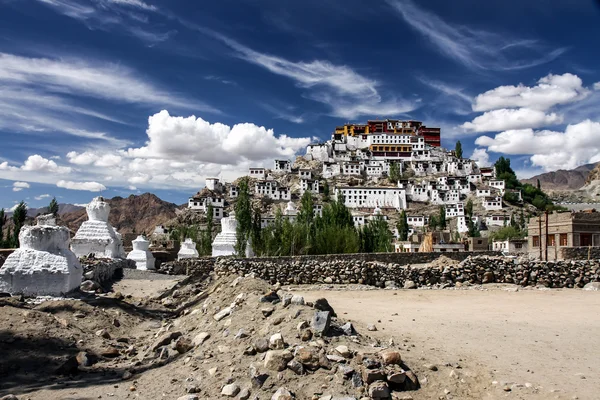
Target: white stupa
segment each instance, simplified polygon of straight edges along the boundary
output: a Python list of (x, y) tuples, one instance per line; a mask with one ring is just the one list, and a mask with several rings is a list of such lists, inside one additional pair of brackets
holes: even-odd
[(178, 260), (190, 258), (195, 258), (199, 257), (199, 254), (196, 248), (196, 244), (191, 238), (187, 238), (181, 245), (181, 247), (178, 253)]
[[(233, 255), (236, 253), (235, 248), (237, 240), (236, 230), (237, 228), (237, 221), (233, 215), (221, 219), (221, 231), (215, 238), (212, 244), (212, 257)], [(246, 248), (246, 257), (250, 257), (254, 256), (249, 242)]]
[(152, 254), (149, 250), (150, 242), (140, 235), (136, 239), (132, 241), (133, 249), (126, 257), (136, 262), (136, 269), (143, 270), (155, 270), (155, 260)]
[(13, 294), (60, 296), (78, 288), (81, 283), (83, 270), (76, 256), (69, 248), (69, 228), (56, 226), (56, 221), (52, 215), (38, 217), (38, 222), (36, 226), (24, 226), (20, 231), (19, 235), (20, 247), (8, 257), (0, 270), (0, 292), (7, 292)]
[(110, 211), (110, 205), (106, 203), (102, 197), (96, 197), (85, 207), (88, 215), (88, 220), (83, 223), (72, 240), (71, 249), (78, 257), (86, 256), (93, 253), (98, 258), (120, 258), (124, 256), (123, 246), (121, 237), (108, 222), (108, 218)]

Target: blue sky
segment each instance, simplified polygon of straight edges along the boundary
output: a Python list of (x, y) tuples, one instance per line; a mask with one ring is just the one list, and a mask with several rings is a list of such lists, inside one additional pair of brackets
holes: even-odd
[(9, 208), (22, 199), (33, 207), (45, 206), (53, 195), (62, 202), (85, 203), (100, 193), (108, 197), (149, 191), (179, 204), (204, 185), (205, 177), (235, 178), (252, 166), (270, 166), (274, 158), (292, 158), (310, 142), (328, 139), (335, 125), (381, 117), (423, 120), (426, 125), (442, 127), (442, 144), (451, 149), (459, 138), (467, 155), (489, 164), (502, 155), (509, 156), (520, 176), (600, 161), (600, 50), (600, 7), (598, 2), (583, 0), (501, 0), (421, 1), (397, 0), (222, 0), (217, 2), (172, 0), (0, 0), (0, 207)]

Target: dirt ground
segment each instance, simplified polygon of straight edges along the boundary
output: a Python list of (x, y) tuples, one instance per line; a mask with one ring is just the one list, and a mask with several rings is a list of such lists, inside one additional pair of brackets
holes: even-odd
[[(219, 389), (229, 378), (248, 388), (248, 366), (262, 364), (261, 356), (242, 355), (242, 351), (255, 339), (279, 332), (292, 343), (297, 342), (296, 329), (299, 320), (310, 320), (313, 311), (306, 307), (276, 305), (274, 314), (265, 320), (260, 313), (264, 303), (257, 303), (259, 295), (271, 287), (263, 281), (245, 280), (234, 288), (230, 283), (235, 277), (224, 278), (208, 286), (203, 282), (182, 283), (169, 297), (152, 300), (184, 278), (132, 273), (113, 285), (111, 294), (77, 300), (63, 300), (34, 305), (25, 305), (16, 301), (0, 301), (0, 396), (13, 392), (22, 400), (60, 399), (64, 400), (105, 399), (179, 399), (191, 385), (200, 388), (199, 399), (221, 398)], [(565, 290), (518, 289), (512, 286), (485, 285), (483, 289), (437, 290), (318, 290), (312, 287), (282, 288), (311, 301), (326, 297), (342, 321), (351, 321), (362, 337), (360, 342), (349, 342), (354, 349), (392, 347), (401, 350), (403, 360), (419, 377), (421, 389), (407, 393), (407, 399), (419, 400), (440, 399), (571, 399), (594, 400), (600, 398), (600, 364), (597, 341), (600, 336), (600, 293), (569, 289)], [(337, 374), (326, 370), (300, 377), (287, 370), (270, 378), (262, 390), (252, 389), (252, 398), (268, 400), (278, 386), (287, 386), (298, 394), (297, 399), (311, 398), (308, 393), (354, 394)], [(205, 344), (181, 355), (171, 349), (164, 357), (150, 356), (148, 348), (160, 335), (176, 329), (189, 339), (203, 330), (211, 335)], [(55, 372), (65, 360), (83, 350), (100, 355), (111, 349), (118, 349), (118, 357), (102, 356), (97, 364), (72, 376), (61, 376)], [(241, 291), (249, 296), (231, 317), (215, 322), (211, 315), (231, 303)], [(240, 340), (233, 336), (242, 328), (250, 335)], [(330, 347), (344, 342), (342, 338), (330, 338)], [(96, 332), (107, 328), (111, 337), (103, 338)], [(376, 324), (377, 331), (368, 331), (368, 324)], [(134, 375), (124, 379), (129, 370)]]
[[(509, 387), (512, 391), (503, 393), (506, 398), (565, 399), (600, 399), (600, 362), (598, 346), (600, 335), (600, 293), (580, 290), (555, 290), (521, 289), (515, 292), (515, 287), (491, 287), (486, 290), (409, 290), (389, 291), (385, 290), (359, 291), (295, 291), (310, 300), (325, 296), (339, 313), (359, 324), (376, 323), (379, 336), (405, 339), (415, 346), (407, 358), (421, 357), (437, 365), (458, 364), (463, 367), (458, 371), (460, 388), (460, 370), (486, 378), (478, 385), (485, 387)], [(429, 373), (432, 384), (443, 394), (444, 388), (436, 383), (449, 383), (435, 376), (440, 373), (449, 374), (448, 369)], [(498, 392), (490, 391), (486, 395), (496, 397)], [(478, 398), (466, 395), (455, 398)]]

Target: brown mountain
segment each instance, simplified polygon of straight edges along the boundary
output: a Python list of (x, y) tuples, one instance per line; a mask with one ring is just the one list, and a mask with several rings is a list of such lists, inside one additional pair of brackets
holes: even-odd
[[(126, 198), (116, 197), (105, 200), (110, 204), (111, 208), (109, 216), (109, 222), (115, 229), (121, 233), (142, 233), (151, 234), (156, 226), (164, 223), (174, 218), (176, 215), (175, 210), (179, 207), (175, 204), (171, 203), (162, 200), (155, 195), (150, 193), (146, 193), (138, 196), (132, 195)], [(87, 215), (85, 209), (81, 209), (76, 211), (60, 215), (61, 223), (69, 227), (71, 230), (76, 231), (83, 222), (87, 220)]]
[(572, 170), (559, 170), (538, 175), (528, 179), (521, 180), (522, 183), (529, 183), (533, 185), (537, 185), (537, 180), (539, 179), (542, 189), (554, 191), (561, 190), (577, 190), (584, 186), (591, 170), (597, 170), (596, 174), (599, 174), (598, 178), (600, 178), (600, 171), (596, 165), (597, 164), (588, 164), (576, 168)]
[(586, 179), (585, 184), (588, 185), (594, 181), (596, 181), (600, 180), (600, 163), (598, 163), (589, 173)]

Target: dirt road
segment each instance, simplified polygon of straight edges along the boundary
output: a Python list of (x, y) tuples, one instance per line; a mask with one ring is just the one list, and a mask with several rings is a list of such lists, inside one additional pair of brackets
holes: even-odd
[[(326, 296), (338, 314), (362, 324), (376, 323), (380, 337), (406, 340), (415, 346), (410, 354), (411, 358), (419, 357), (438, 364), (455, 363), (489, 375), (490, 381), (481, 384), (513, 389), (505, 394), (509, 398), (600, 399), (600, 351), (598, 347), (600, 332), (600, 293), (577, 290), (521, 290), (513, 292), (499, 288), (493, 290), (333, 291), (297, 291), (309, 301)], [(531, 387), (534, 391), (519, 393), (519, 385)]]

